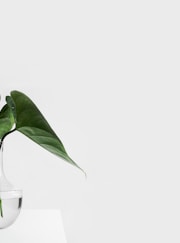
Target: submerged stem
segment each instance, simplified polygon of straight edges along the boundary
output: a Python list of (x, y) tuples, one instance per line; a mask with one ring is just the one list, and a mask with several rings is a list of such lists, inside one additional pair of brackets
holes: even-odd
[(0, 199), (0, 213), (1, 217), (3, 217), (3, 213), (2, 204), (2, 199)]

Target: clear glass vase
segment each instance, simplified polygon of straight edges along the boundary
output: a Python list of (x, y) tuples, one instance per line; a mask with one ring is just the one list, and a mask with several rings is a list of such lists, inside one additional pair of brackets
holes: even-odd
[(3, 143), (4, 142), (0, 141), (0, 229), (3, 229), (9, 226), (14, 223), (18, 216), (20, 212), (22, 204), (22, 190), (19, 190), (14, 187), (7, 179), (4, 173), (3, 166)]

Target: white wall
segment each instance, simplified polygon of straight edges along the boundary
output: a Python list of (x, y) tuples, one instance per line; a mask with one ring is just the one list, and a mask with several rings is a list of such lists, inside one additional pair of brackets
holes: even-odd
[(44, 150), (17, 132), (7, 138), (5, 146), (5, 163), (6, 173), (9, 179), (24, 190), (24, 208), (60, 208), (62, 211), (68, 243), (104, 243), (115, 242), (119, 243), (180, 242), (179, 230), (180, 204), (179, 188), (180, 184), (180, 84), (180, 71), (179, 1), (173, 1), (78, 1), (62, 1), (48, 0), (14, 1), (2, 0), (0, 4), (0, 92), (3, 97), (14, 89), (22, 91), (33, 99), (63, 142), (71, 157), (86, 171), (88, 176), (87, 181), (82, 173)]

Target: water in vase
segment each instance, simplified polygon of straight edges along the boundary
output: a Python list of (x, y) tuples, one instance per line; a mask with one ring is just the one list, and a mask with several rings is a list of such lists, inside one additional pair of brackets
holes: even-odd
[(11, 225), (15, 221), (18, 216), (19, 215), (22, 203), (22, 197), (18, 198), (4, 199), (0, 199), (0, 205), (1, 203), (0, 212), (0, 229), (6, 228), (7, 227)]

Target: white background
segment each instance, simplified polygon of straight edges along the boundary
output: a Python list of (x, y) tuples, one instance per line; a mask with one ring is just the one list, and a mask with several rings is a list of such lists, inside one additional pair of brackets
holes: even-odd
[(17, 1), (0, 0), (0, 92), (3, 97), (12, 90), (17, 89), (27, 94), (37, 105), (62, 140), (70, 156), (86, 171), (88, 176), (87, 181), (81, 172), (41, 148), (17, 132), (7, 138), (5, 146), (5, 167), (8, 178), (15, 184), (24, 189), (24, 208), (61, 208), (68, 243), (133, 243), (180, 242), (179, 228), (180, 224), (180, 87), (180, 68), (179, 1), (103, 1), (97, 0), (85, 1), (45, 0)]

